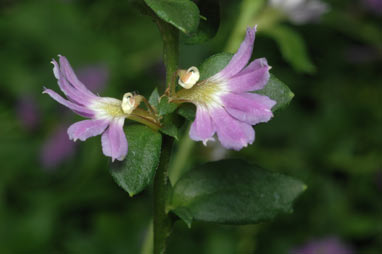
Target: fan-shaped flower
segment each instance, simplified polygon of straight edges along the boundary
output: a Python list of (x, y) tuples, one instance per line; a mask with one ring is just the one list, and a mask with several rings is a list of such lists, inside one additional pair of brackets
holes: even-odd
[(198, 141), (203, 141), (204, 144), (212, 138), (215, 133), (223, 146), (229, 149), (239, 150), (249, 144), (252, 144), (255, 138), (255, 134), (251, 125), (269, 121), (273, 116), (271, 108), (277, 103), (266, 96), (249, 92), (262, 89), (268, 81), (269, 77), (269, 67), (265, 58), (256, 59), (247, 66), (246, 66), (251, 57), (255, 37), (256, 27), (247, 29), (246, 36), (239, 49), (222, 71), (196, 84), (191, 89), (183, 89), (177, 92), (173, 99), (174, 101), (185, 102), (190, 102), (196, 105), (197, 108), (195, 121), (191, 124), (190, 135), (191, 139)]
[(148, 119), (151, 117), (143, 112), (140, 112), (138, 107), (140, 99), (130, 93), (125, 94), (122, 101), (114, 98), (102, 97), (96, 95), (86, 88), (84, 84), (80, 82), (70, 65), (67, 59), (63, 56), (59, 56), (59, 65), (53, 58), (52, 63), (54, 65), (53, 72), (58, 82), (59, 87), (69, 100), (65, 99), (51, 89), (44, 89), (43, 93), (50, 95), (56, 101), (72, 110), (79, 115), (90, 119), (77, 122), (71, 125), (67, 131), (70, 139), (75, 141), (78, 140), (84, 141), (90, 137), (102, 134), (101, 140), (103, 153), (114, 160), (123, 160), (127, 154), (128, 148), (128, 144), (123, 129), (125, 118), (138, 118), (147, 122), (151, 122), (155, 125), (155, 119)]

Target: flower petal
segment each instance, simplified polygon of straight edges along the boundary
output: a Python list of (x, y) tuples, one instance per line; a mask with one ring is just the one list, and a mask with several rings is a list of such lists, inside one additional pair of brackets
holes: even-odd
[(269, 98), (269, 97), (257, 94), (248, 93), (240, 94), (231, 93), (222, 97), (222, 100), (225, 106), (226, 111), (232, 116), (237, 119), (252, 125), (262, 122), (266, 122), (270, 120), (273, 116), (271, 108), (277, 103)]
[(91, 98), (88, 94), (84, 94), (78, 91), (78, 89), (69, 84), (70, 83), (66, 80), (65, 75), (60, 72), (59, 66), (55, 59), (52, 59), (51, 63), (54, 65), (53, 72), (58, 82), (59, 87), (61, 90), (66, 96), (70, 101), (73, 101), (80, 105), (84, 105), (88, 103), (90, 103), (89, 102), (93, 96)]
[(249, 124), (239, 121), (235, 119), (231, 116), (222, 108), (221, 109), (217, 109), (211, 112), (210, 113), (216, 128), (218, 138), (221, 143), (225, 148), (230, 149), (239, 150), (248, 145), (253, 143), (255, 137), (255, 133), (253, 129)]
[(192, 124), (190, 130), (190, 138), (193, 140), (198, 141), (202, 141), (206, 146), (206, 142), (212, 139), (213, 140), (212, 136), (213, 136), (215, 132), (215, 128), (212, 121), (208, 111), (207, 109), (201, 106), (198, 106), (197, 108), (195, 121)]
[(103, 152), (106, 156), (111, 157), (113, 162), (116, 159), (122, 161), (126, 157), (128, 149), (128, 145), (126, 137), (123, 130), (124, 118), (116, 118), (109, 124), (109, 128), (104, 132), (101, 139), (102, 141), (102, 148)]
[(254, 91), (262, 89), (266, 85), (268, 81), (270, 76), (269, 71), (269, 67), (266, 60), (263, 58), (257, 59), (250, 64), (244, 70), (228, 80), (228, 86), (231, 91), (237, 92), (241, 92)]
[(94, 136), (99, 135), (104, 132), (108, 125), (109, 125), (109, 121), (105, 120), (85, 120), (74, 123), (70, 126), (67, 131), (70, 139), (75, 141), (78, 139), (82, 141), (84, 141), (90, 137)]
[(77, 104), (69, 101), (65, 99), (51, 89), (47, 89), (45, 88), (43, 92), (45, 95), (45, 93), (49, 95), (52, 98), (61, 104), (71, 109), (77, 113), (78, 114), (85, 117), (92, 117), (94, 114), (95, 113), (91, 110)]
[(246, 34), (246, 36), (239, 49), (238, 50), (224, 69), (217, 74), (224, 78), (228, 78), (233, 76), (242, 70), (251, 58), (253, 47), (255, 37), (256, 27), (252, 28), (248, 28)]
[(86, 88), (86, 87), (77, 77), (69, 63), (66, 57), (59, 55), (59, 60), (61, 69), (61, 73), (60, 78), (63, 75), (69, 82), (72, 86), (76, 88), (80, 93), (86, 96), (86, 95), (90, 97), (96, 97), (96, 95)]

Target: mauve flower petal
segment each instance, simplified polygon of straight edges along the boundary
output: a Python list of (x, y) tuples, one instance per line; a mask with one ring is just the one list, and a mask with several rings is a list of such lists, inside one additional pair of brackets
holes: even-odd
[(42, 92), (47, 94), (52, 98), (61, 104), (71, 109), (77, 113), (78, 114), (85, 117), (93, 116), (94, 114), (94, 112), (82, 106), (76, 104), (65, 99), (51, 89), (43, 89), (45, 90)]
[(54, 65), (53, 72), (58, 82), (59, 87), (63, 93), (67, 96), (68, 99), (77, 103), (77, 104), (84, 105), (88, 103), (95, 96), (90, 96), (86, 93), (84, 93), (80, 91), (75, 87), (70, 84), (65, 77), (65, 74), (60, 72), (59, 66), (55, 59), (52, 59), (51, 63)]
[(270, 120), (273, 116), (271, 108), (277, 103), (269, 98), (269, 97), (257, 94), (248, 93), (240, 94), (231, 93), (222, 97), (226, 110), (230, 115), (239, 120), (245, 122), (249, 124), (254, 125), (261, 122), (266, 122)]
[(85, 120), (74, 123), (70, 126), (67, 131), (70, 139), (75, 141), (78, 139), (82, 141), (84, 141), (90, 137), (96, 136), (99, 135), (104, 132), (108, 125), (109, 125), (109, 121), (107, 120)]
[(109, 127), (103, 134), (101, 139), (102, 143), (102, 147), (103, 153), (107, 156), (112, 158), (112, 162), (116, 159), (121, 161), (125, 158), (128, 151), (128, 145), (126, 137), (124, 133), (123, 128), (124, 118), (114, 119), (109, 125)]
[(91, 100), (95, 98), (87, 95), (81, 94), (77, 89), (70, 85), (66, 79), (59, 79), (58, 82), (59, 86), (64, 93), (70, 101), (76, 102), (77, 104), (85, 106), (88, 105)]
[(267, 58), (259, 58), (254, 60), (241, 71), (237, 74), (234, 77), (245, 74), (251, 72), (255, 71), (262, 68), (266, 66), (268, 66), (268, 68), (270, 68), (266, 59)]
[(246, 36), (239, 49), (238, 50), (224, 69), (217, 74), (219, 76), (224, 78), (228, 78), (233, 76), (239, 72), (243, 69), (250, 59), (252, 54), (254, 40), (255, 38), (256, 27), (252, 28), (248, 28), (246, 34)]
[(196, 141), (203, 141), (204, 145), (209, 140), (211, 140), (215, 132), (215, 128), (213, 124), (210, 116), (207, 109), (201, 106), (198, 106), (197, 108), (195, 121), (192, 124), (190, 130), (190, 138)]
[[(241, 92), (254, 91), (262, 89), (267, 83), (270, 77), (268, 64), (264, 66), (255, 70), (243, 73), (243, 74), (240, 73), (234, 77), (229, 79), (228, 82), (228, 86), (231, 91), (236, 92)], [(258, 64), (257, 62), (256, 65)]]
[(231, 116), (222, 108), (220, 109), (216, 109), (210, 112), (213, 121), (216, 129), (217, 135), (221, 143), (225, 148), (230, 149), (239, 150), (248, 145), (253, 143), (255, 136), (254, 130), (253, 130), (252, 126), (246, 123), (239, 121), (235, 119)]
[(96, 97), (95, 93), (94, 95), (90, 90), (89, 91), (86, 87), (77, 77), (69, 63), (66, 57), (60, 55), (59, 58), (60, 65), (61, 69), (61, 74), (63, 74), (68, 81), (69, 81), (71, 85), (77, 89), (81, 94), (86, 95), (90, 97)]

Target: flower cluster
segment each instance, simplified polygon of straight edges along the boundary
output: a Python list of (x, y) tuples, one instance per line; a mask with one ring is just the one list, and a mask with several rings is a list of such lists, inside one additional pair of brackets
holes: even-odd
[[(239, 49), (226, 66), (218, 73), (198, 83), (200, 76), (197, 67), (192, 67), (187, 70), (181, 70), (177, 72), (179, 79), (178, 83), (184, 88), (171, 96), (170, 100), (183, 103), (187, 102), (195, 104), (197, 108), (195, 121), (191, 124), (190, 137), (196, 141), (201, 141), (205, 144), (210, 140), (214, 140), (215, 132), (223, 147), (230, 149), (239, 150), (254, 142), (255, 134), (252, 125), (269, 121), (273, 116), (271, 109), (277, 103), (268, 97), (251, 92), (264, 88), (270, 76), (269, 72), (270, 68), (265, 58), (257, 59), (249, 63), (252, 53), (255, 36), (256, 27), (247, 29), (246, 36)], [(79, 80), (65, 57), (59, 55), (59, 63), (52, 61), (54, 74), (60, 88), (67, 98), (65, 99), (51, 89), (44, 88), (44, 92), (61, 104), (69, 108), (79, 115), (89, 118), (72, 124), (67, 131), (70, 139), (83, 141), (93, 136), (101, 135), (103, 153), (114, 160), (122, 160), (127, 156), (128, 144), (123, 129), (124, 122), (126, 118), (132, 119), (158, 129), (160, 125), (160, 121), (152, 108), (142, 96), (126, 93), (121, 100), (96, 95), (86, 88), (84, 84)], [(138, 108), (141, 101), (145, 101), (148, 111)]]

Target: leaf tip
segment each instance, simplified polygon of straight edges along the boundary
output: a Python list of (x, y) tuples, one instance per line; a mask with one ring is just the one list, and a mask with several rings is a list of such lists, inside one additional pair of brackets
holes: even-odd
[(292, 91), (289, 91), (288, 96), (291, 98), (289, 99), (293, 99), (295, 95)]

